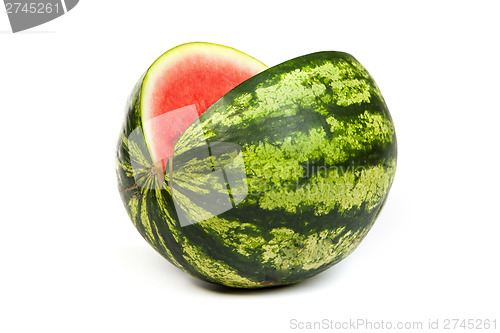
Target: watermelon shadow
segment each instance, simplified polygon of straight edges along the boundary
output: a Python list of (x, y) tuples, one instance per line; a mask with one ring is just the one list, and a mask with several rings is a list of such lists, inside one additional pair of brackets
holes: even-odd
[(294, 284), (273, 286), (261, 288), (234, 288), (204, 281), (196, 278), (191, 279), (192, 283), (198, 287), (212, 293), (231, 295), (251, 295), (274, 294), (289, 292), (306, 291), (313, 291), (329, 283), (334, 283), (338, 267), (333, 267), (325, 271), (320, 273), (307, 279)]

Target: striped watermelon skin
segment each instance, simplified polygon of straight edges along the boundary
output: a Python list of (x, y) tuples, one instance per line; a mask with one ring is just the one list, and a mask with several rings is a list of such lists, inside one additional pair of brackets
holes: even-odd
[(176, 182), (185, 196), (176, 198), (176, 203), (194, 212), (204, 209), (187, 199), (204, 189), (182, 180), (193, 178), (197, 165), (187, 167), (174, 175), (160, 172), (152, 161), (143, 135), (140, 105), (141, 80), (129, 99), (127, 113), (117, 150), (117, 171), (120, 194), (131, 219), (145, 240), (159, 253), (182, 270), (202, 280), (237, 288), (256, 288), (292, 284), (313, 276), (336, 264), (352, 252), (369, 231), (384, 205), (395, 175), (397, 155), (396, 135), (393, 122), (381, 93), (371, 76), (353, 56), (340, 52), (319, 52), (296, 58), (268, 69), (240, 84), (215, 103), (199, 117), (199, 123), (191, 125), (176, 143), (174, 161), (188, 155), (198, 144), (200, 127), (209, 146), (220, 142), (236, 144), (241, 149), (248, 193), (234, 208), (187, 226), (180, 225), (170, 184)]

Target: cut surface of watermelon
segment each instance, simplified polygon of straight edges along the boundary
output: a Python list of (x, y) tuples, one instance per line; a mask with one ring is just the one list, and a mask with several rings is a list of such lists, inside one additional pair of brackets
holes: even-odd
[(168, 158), (172, 157), (174, 144), (191, 123), (209, 107), (229, 91), (247, 79), (268, 68), (259, 61), (233, 48), (211, 43), (196, 42), (181, 45), (168, 51), (158, 58), (148, 70), (144, 78), (141, 93), (141, 106), (144, 134), (154, 163), (161, 163), (164, 169)]

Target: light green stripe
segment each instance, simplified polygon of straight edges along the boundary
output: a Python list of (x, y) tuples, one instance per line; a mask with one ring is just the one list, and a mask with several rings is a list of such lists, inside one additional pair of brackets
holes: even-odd
[(197, 271), (213, 281), (232, 287), (257, 287), (261, 285), (259, 283), (239, 275), (237, 271), (225, 263), (214, 259), (207, 255), (201, 246), (193, 245), (189, 243), (183, 243), (184, 257), (193, 267)]
[(247, 257), (255, 253), (265, 243), (265, 239), (260, 236), (252, 236), (247, 233), (263, 234), (263, 231), (261, 230), (254, 224), (242, 222), (238, 220), (231, 221), (218, 217), (214, 217), (199, 223), (200, 226), (204, 229), (207, 234), (211, 234), (223, 242), (223, 244), (231, 250)]
[(260, 190), (259, 204), (261, 208), (269, 210), (283, 209), (288, 212), (295, 213), (299, 207), (311, 207), (316, 215), (324, 215), (337, 208), (340, 212), (352, 209), (358, 209), (364, 204), (367, 212), (369, 212), (380, 204), (387, 192), (394, 177), (395, 159), (386, 162), (387, 166), (379, 165), (363, 169), (350, 167), (349, 171), (338, 168), (333, 168), (322, 170), (317, 174), (309, 178), (306, 184), (295, 183), (267, 184), (262, 185), (252, 184), (253, 191)]
[(147, 201), (146, 196), (141, 197), (140, 212), (140, 221), (142, 226), (145, 233), (145, 235), (149, 243), (157, 250), (157, 246), (155, 238), (152, 229), (148, 213), (147, 206)]
[(153, 226), (154, 230), (158, 237), (159, 241), (160, 253), (164, 254), (171, 260), (174, 265), (180, 268), (185, 271), (186, 271), (178, 262), (174, 257), (171, 252), (169, 248), (167, 246), (164, 239), (160, 233), (156, 224), (157, 223), (152, 223), (152, 228)]
[(353, 232), (349, 231), (345, 232), (345, 227), (341, 227), (336, 229), (323, 231), (309, 235), (304, 235), (297, 233), (290, 229), (286, 228), (278, 228), (271, 231), (274, 237), (269, 243), (263, 246), (264, 252), (262, 255), (263, 262), (272, 264), (276, 269), (283, 270), (288, 270), (292, 268), (299, 267), (305, 270), (317, 269), (324, 265), (341, 260), (355, 249), (352, 245), (359, 236), (360, 231)]
[(131, 196), (127, 204), (129, 213), (130, 213), (131, 217), (131, 219), (136, 229), (138, 224), (137, 224), (139, 217), (139, 199), (135, 196)]

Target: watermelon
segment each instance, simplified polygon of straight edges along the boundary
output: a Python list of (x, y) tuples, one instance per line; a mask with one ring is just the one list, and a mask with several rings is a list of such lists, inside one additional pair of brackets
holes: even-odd
[[(157, 76), (175, 75), (175, 62), (171, 65), (152, 66), (133, 91), (128, 104), (127, 113), (117, 150), (117, 171), (120, 194), (130, 217), (138, 231), (155, 250), (176, 266), (195, 277), (210, 282), (236, 288), (257, 288), (293, 284), (315, 275), (336, 264), (352, 252), (369, 231), (384, 205), (395, 175), (397, 154), (396, 136), (393, 122), (379, 88), (364, 67), (351, 55), (340, 52), (327, 51), (305, 55), (253, 74), (241, 82), (232, 81), (235, 85), (228, 93), (218, 88), (218, 83), (202, 88), (202, 92), (190, 93), (188, 102), (164, 102), (167, 98), (178, 99)], [(173, 109), (178, 118), (152, 124), (164, 109)], [(220, 72), (202, 66), (192, 71), (217, 76)], [(215, 89), (221, 96), (214, 103), (203, 90)], [(167, 95), (156, 99), (147, 86), (158, 83), (157, 93)], [(198, 60), (188, 55), (182, 66), (197, 66)], [(255, 64), (256, 60), (238, 53), (238, 59)], [(181, 80), (171, 85), (182, 86), (193, 84), (193, 80)], [(219, 67), (216, 60), (208, 66)], [(217, 82), (215, 77), (206, 82)], [(206, 101), (193, 103), (198, 99)]]

